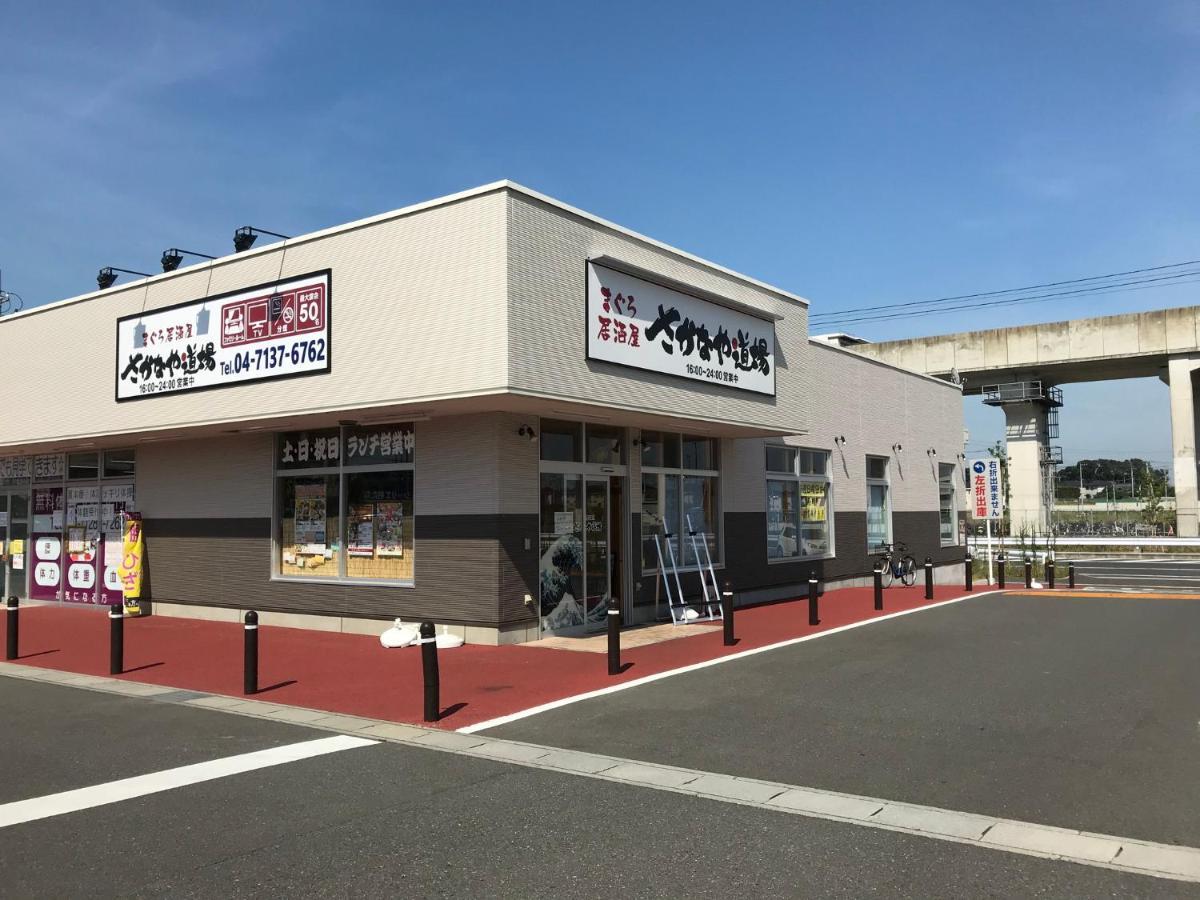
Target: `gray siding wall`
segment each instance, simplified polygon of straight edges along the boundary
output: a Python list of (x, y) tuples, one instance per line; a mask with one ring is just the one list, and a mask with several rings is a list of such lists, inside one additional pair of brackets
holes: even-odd
[(520, 626), (537, 618), (523, 603), (524, 595), (535, 591), (537, 556), (537, 446), (516, 435), (519, 424), (511, 415), (497, 413), (416, 422), (415, 482), (415, 586), (379, 586), (272, 580), (273, 435), (232, 435), (215, 439), (149, 443), (137, 448), (137, 498), (146, 520), (149, 593), (155, 600), (334, 615), (419, 618), (428, 617), (444, 622), (499, 627)]
[[(802, 303), (768, 291), (704, 265), (515, 192), (509, 196), (509, 382), (514, 391), (629, 410), (702, 420), (732, 422), (790, 431), (804, 431), (807, 420), (799, 374), (803, 369), (807, 327), (807, 307)], [(776, 316), (777, 394), (775, 398), (686, 379), (588, 361), (585, 343), (585, 261), (606, 255), (638, 268)]]
[[(113, 288), (95, 295), (0, 320), (0, 384), (38, 384), (43, 402), (22, 404), (20, 416), (0, 416), (0, 448), (80, 437), (94, 438), (159, 429), (333, 411), (502, 390), (507, 379), (506, 266), (507, 191), (498, 191), (289, 243), (284, 251), (278, 245), (156, 277), (143, 286)], [(118, 317), (240, 289), (324, 268), (332, 268), (332, 373), (165, 396), (119, 404), (115, 402), (115, 330)], [(453, 346), (457, 360), (441, 365), (436, 351)]]

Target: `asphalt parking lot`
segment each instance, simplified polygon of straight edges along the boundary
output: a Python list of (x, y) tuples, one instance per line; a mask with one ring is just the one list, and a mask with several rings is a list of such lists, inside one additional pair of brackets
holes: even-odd
[[(681, 896), (1200, 897), (1200, 886), (598, 779), (392, 743), (372, 743), (170, 786), (145, 796), (121, 797), (121, 780), (158, 771), (182, 772), (330, 740), (331, 732), (177, 704), (169, 693), (156, 700), (113, 696), (76, 688), (0, 677), (0, 716), (5, 777), (0, 802), (0, 870), (4, 896), (234, 897), (286, 893), (298, 896)], [(1188, 646), (1200, 612), (1190, 601), (1105, 600), (988, 595), (734, 661), (564, 707), (486, 732), (523, 741), (1190, 846), (1200, 845), (1195, 819), (1197, 651)], [(5, 825), (4, 816), (58, 800), (82, 789), (91, 806)]]
[(988, 595), (724, 666), (715, 667), (546, 713), (493, 730), (492, 735), (691, 767), (1103, 832), (1200, 847), (1200, 819), (1195, 810), (1200, 771), (1196, 728), (1200, 687), (1200, 602)]
[(1087, 558), (1076, 561), (1076, 587), (1094, 589), (1109, 589), (1134, 592), (1161, 592), (1200, 593), (1200, 558), (1179, 554), (1149, 558), (1139, 557)]

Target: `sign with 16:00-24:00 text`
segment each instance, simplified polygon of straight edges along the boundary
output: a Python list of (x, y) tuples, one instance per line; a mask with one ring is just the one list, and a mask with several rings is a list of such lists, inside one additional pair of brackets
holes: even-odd
[(775, 323), (590, 261), (587, 266), (587, 353), (589, 358), (705, 382), (735, 389), (775, 395)]
[(289, 376), (329, 372), (331, 358), (330, 335), (331, 271), (327, 270), (120, 318), (117, 324), (116, 400), (122, 401)]

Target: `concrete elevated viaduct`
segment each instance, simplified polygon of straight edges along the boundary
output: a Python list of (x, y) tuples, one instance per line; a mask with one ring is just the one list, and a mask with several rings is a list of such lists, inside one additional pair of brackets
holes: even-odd
[[(1056, 436), (1057, 408), (1061, 403), (1060, 384), (1158, 376), (1169, 386), (1178, 531), (1181, 536), (1200, 535), (1200, 504), (1196, 455), (1198, 425), (1196, 397), (1200, 395), (1200, 305), (1147, 312), (1002, 328), (875, 343), (855, 343), (843, 336), (838, 342), (858, 352), (931, 375), (962, 379), (966, 395), (981, 395), (986, 402), (1005, 410), (1013, 529), (1047, 527), (1050, 474), (1056, 456), (1049, 442)], [(1112, 409), (1112, 427), (1121, 428), (1121, 410)]]

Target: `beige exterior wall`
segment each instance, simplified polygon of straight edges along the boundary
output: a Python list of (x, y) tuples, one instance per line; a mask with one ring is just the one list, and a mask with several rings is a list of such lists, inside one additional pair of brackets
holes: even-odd
[[(787, 439), (789, 443), (831, 450), (834, 467), (835, 508), (862, 510), (866, 506), (865, 456), (888, 456), (894, 512), (938, 510), (937, 462), (958, 464), (957, 454), (963, 451), (962, 391), (948, 383), (884, 365), (844, 350), (809, 342), (806, 363), (806, 376), (814, 426), (808, 439)], [(835, 447), (833, 437), (846, 436), (844, 448)], [(894, 453), (891, 445), (899, 443), (904, 448), (900, 454)], [(936, 459), (925, 451), (936, 448)]]
[[(537, 512), (538, 447), (517, 435), (521, 419), (509, 414), (494, 413), (474, 416), (454, 416), (415, 422), (414, 514), (419, 515), (476, 515)], [(272, 516), (274, 434), (264, 433), (144, 443), (137, 446), (136, 490), (139, 507), (147, 519), (258, 518)]]
[[(507, 204), (503, 189), (362, 225), (276, 245), (154, 278), (144, 285), (119, 288), (0, 320), (0, 384), (36, 386), (43, 403), (21, 402), (21, 415), (0, 417), (0, 448), (192, 425), (352, 409), (402, 400), (417, 400), (503, 391), (507, 376), (505, 244)], [(120, 316), (232, 291), (325, 268), (332, 268), (332, 373), (156, 397), (119, 404), (115, 402), (115, 326)], [(438, 352), (452, 345), (454, 359), (442, 363)]]
[[(740, 423), (796, 432), (805, 430), (807, 423), (800, 373), (807, 336), (807, 305), (644, 241), (518, 192), (509, 196), (509, 382), (513, 391), (634, 411), (669, 415), (688, 419)], [(585, 261), (605, 256), (778, 318), (776, 328), (777, 397), (772, 397), (686, 379), (587, 360), (585, 334)]]

